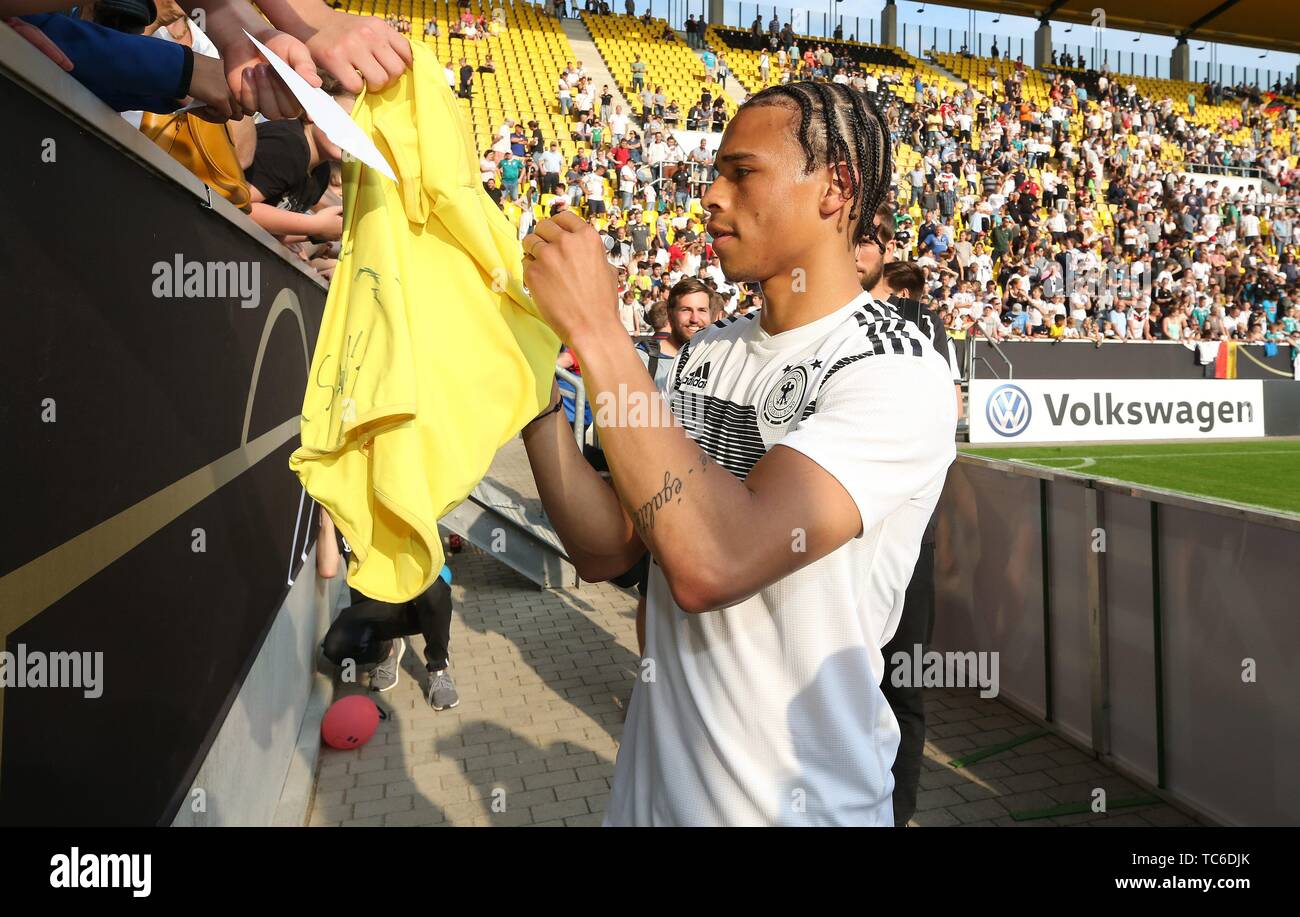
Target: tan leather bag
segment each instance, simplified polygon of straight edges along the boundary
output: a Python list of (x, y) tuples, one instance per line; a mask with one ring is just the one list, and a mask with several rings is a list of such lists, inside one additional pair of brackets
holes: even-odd
[(165, 115), (143, 112), (140, 128), (141, 132), (163, 150), (232, 204), (246, 212), (251, 211), (251, 198), (248, 184), (239, 163), (233, 138), (228, 125), (209, 122), (186, 113)]

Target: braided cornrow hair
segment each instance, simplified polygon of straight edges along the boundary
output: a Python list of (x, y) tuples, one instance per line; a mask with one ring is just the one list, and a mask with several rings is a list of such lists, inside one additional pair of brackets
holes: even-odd
[(805, 81), (770, 86), (754, 95), (743, 107), (782, 106), (795, 108), (799, 114), (798, 140), (805, 156), (805, 174), (841, 162), (847, 163), (852, 203), (849, 216), (854, 225), (852, 236), (854, 243), (871, 242), (884, 249), (884, 243), (878, 235), (874, 215), (887, 198), (893, 173), (892, 152), (889, 130), (880, 112), (867, 96), (845, 84)]

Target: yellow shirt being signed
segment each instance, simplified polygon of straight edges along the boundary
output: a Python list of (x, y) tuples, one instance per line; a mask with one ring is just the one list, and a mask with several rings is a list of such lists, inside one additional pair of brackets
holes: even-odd
[(372, 598), (400, 604), (430, 587), (445, 563), (436, 521), (465, 499), (486, 471), (496, 451), (548, 403), (559, 341), (540, 318), (522, 283), (522, 256), (515, 229), (482, 189), (476, 156), (439, 62), (421, 42), (413, 42), (414, 66), (386, 91), (361, 95), (352, 116), (385, 155), (399, 177), (396, 183), (356, 161), (344, 162), (344, 226), (341, 258), (334, 274), (303, 402), (300, 446), (289, 461), (308, 493), (327, 509), (352, 548), (348, 583)]

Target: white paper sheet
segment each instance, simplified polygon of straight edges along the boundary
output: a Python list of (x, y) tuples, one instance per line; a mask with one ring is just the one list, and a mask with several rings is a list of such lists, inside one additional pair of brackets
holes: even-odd
[(311, 85), (273, 52), (250, 34), (244, 32), (280, 76), (314, 123), (322, 129), (329, 140), (366, 165), (396, 182), (395, 172), (379, 150), (343, 109), (324, 91)]

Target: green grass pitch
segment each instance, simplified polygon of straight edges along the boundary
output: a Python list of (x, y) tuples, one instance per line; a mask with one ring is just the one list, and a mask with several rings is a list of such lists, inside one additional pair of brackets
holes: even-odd
[(1117, 444), (1003, 447), (963, 446), (961, 451), (993, 458), (1024, 462), (1095, 477), (1115, 479), (1136, 484), (1292, 513), (1300, 515), (1300, 439), (1214, 442), (1130, 443)]

